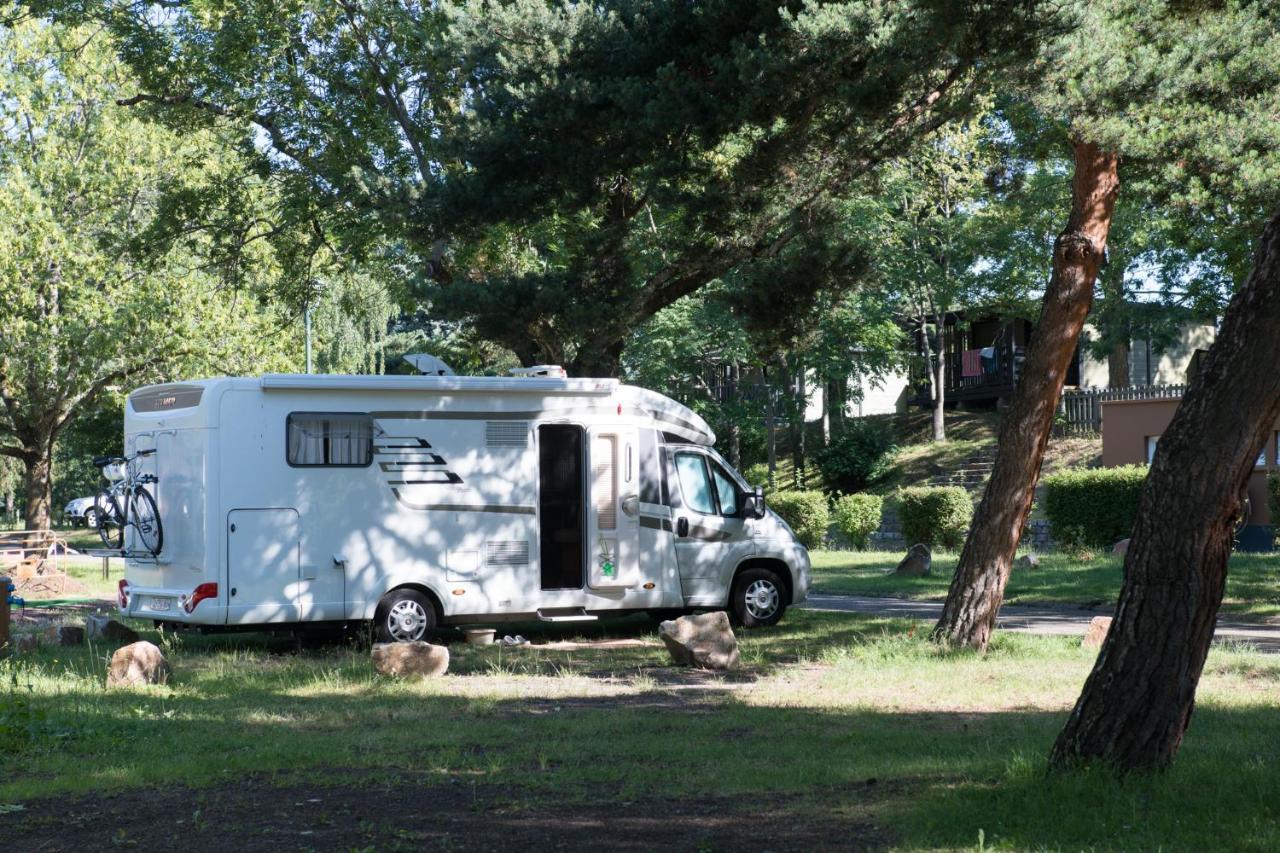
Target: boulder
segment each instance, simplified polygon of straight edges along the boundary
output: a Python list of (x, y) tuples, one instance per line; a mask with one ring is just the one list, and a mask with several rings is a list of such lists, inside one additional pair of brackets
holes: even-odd
[(85, 636), (91, 640), (97, 639), (113, 643), (122, 643), (129, 644), (138, 642), (139, 636), (136, 632), (114, 619), (104, 616), (90, 614), (86, 617)]
[(396, 677), (433, 677), (445, 674), (448, 669), (450, 658), (449, 648), (441, 645), (436, 645), (423, 641), (373, 644), (371, 654), (372, 663), (378, 673)]
[(35, 634), (22, 634), (11, 637), (13, 652), (17, 654), (32, 652), (38, 649), (40, 642), (39, 636)]
[(735, 636), (730, 626), (728, 614), (722, 611), (684, 616), (660, 623), (659, 634), (676, 664), (723, 671), (737, 668), (740, 663), (740, 655)]
[(1085, 635), (1081, 643), (1082, 647), (1100, 648), (1105, 640), (1112, 622), (1112, 617), (1099, 616), (1093, 618), (1090, 622)]
[(1126, 555), (1130, 540), (1126, 538), (1119, 541), (1113, 546), (1112, 551), (1113, 554), (1122, 557)]
[(142, 641), (124, 646), (116, 650), (109, 663), (107, 679), (107, 687), (133, 687), (154, 684), (166, 684), (170, 676), (171, 669), (161, 650), (153, 643)]
[(896, 574), (912, 577), (921, 577), (931, 574), (931, 553), (929, 547), (923, 544), (915, 544), (910, 547), (905, 557), (897, 566), (895, 570)]
[(1014, 562), (1014, 569), (1023, 570), (1028, 570), (1040, 568), (1040, 558), (1034, 554), (1025, 554)]

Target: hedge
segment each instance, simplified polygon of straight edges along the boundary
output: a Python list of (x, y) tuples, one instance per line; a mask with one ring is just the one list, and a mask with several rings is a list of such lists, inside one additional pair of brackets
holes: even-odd
[(840, 497), (834, 502), (833, 513), (836, 526), (859, 549), (866, 549), (870, 535), (880, 526), (883, 504), (883, 500), (879, 495), (861, 494), (853, 494)]
[(833, 492), (856, 493), (884, 479), (893, 468), (895, 456), (894, 435), (888, 423), (878, 420), (860, 418), (849, 421), (833, 439), (831, 445), (815, 454), (815, 460), (826, 487)]
[(819, 491), (780, 491), (767, 496), (767, 505), (786, 521), (802, 544), (811, 549), (816, 549), (822, 545), (830, 522), (830, 513), (825, 495)]
[(972, 519), (973, 509), (972, 499), (966, 490), (958, 486), (903, 488), (899, 493), (900, 504), (899, 513), (903, 535), (909, 544), (923, 543), (931, 547), (938, 546), (957, 549), (963, 545)]
[(1097, 547), (1108, 547), (1130, 535), (1136, 516), (1139, 498), (1148, 470), (1144, 464), (1110, 468), (1075, 468), (1058, 471), (1043, 478), (1044, 495), (1042, 508), (1050, 524), (1050, 534), (1057, 542), (1074, 542)]

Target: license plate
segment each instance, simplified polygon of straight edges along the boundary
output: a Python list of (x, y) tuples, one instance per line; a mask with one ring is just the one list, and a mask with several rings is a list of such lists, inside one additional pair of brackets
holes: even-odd
[(149, 609), (155, 611), (166, 611), (171, 608), (172, 598), (152, 597), (149, 600)]

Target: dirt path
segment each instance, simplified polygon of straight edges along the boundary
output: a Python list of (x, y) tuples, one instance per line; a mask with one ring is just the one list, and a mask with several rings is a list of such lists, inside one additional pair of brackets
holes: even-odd
[(821, 813), (806, 801), (775, 797), (765, 804), (754, 798), (657, 799), (628, 801), (606, 791), (592, 805), (574, 806), (532, 797), (524, 791), (454, 779), (449, 783), (428, 785), (401, 776), (360, 784), (338, 768), (325, 772), (335, 785), (278, 785), (266, 776), (211, 788), (126, 791), (90, 797), (37, 799), (0, 818), (5, 850), (72, 851), (111, 849), (207, 851), (380, 850), (457, 849), (461, 850), (584, 849), (635, 850), (809, 850), (836, 847), (847, 850), (885, 849), (892, 841), (873, 825), (841, 814)]
[[(1091, 618), (1112, 615), (1112, 608), (1093, 609), (1080, 606), (1027, 606), (1005, 605), (999, 613), (998, 629), (1042, 635), (1083, 635)], [(939, 617), (943, 604), (939, 602), (874, 597), (818, 594), (810, 596), (803, 606), (811, 609), (933, 621)], [(1280, 627), (1232, 621), (1218, 620), (1214, 642), (1250, 643), (1266, 653), (1280, 653)]]

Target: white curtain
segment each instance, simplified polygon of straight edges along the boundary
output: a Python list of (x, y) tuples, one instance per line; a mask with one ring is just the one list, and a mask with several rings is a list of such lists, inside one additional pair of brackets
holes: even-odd
[(370, 462), (373, 430), (371, 417), (361, 414), (295, 414), (290, 416), (288, 434), (288, 461), (295, 465), (365, 465)]

